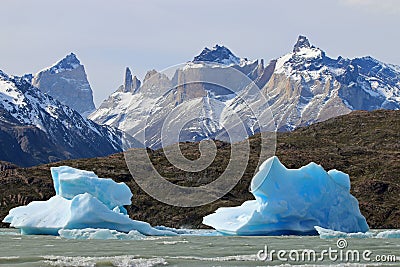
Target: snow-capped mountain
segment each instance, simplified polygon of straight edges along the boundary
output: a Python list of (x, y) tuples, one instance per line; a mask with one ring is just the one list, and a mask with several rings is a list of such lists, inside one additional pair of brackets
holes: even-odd
[[(197, 141), (209, 138), (218, 138), (225, 135), (224, 131), (233, 127), (239, 118), (246, 126), (247, 135), (251, 135), (266, 128), (271, 129), (271, 121), (268, 114), (272, 112), (275, 130), (286, 131), (348, 113), (353, 110), (400, 109), (400, 67), (380, 62), (370, 57), (347, 59), (340, 57), (336, 59), (328, 57), (324, 51), (312, 45), (306, 37), (300, 36), (291, 52), (277, 59), (270, 61), (265, 67), (262, 59), (251, 61), (237, 57), (228, 48), (217, 45), (211, 49), (206, 48), (191, 61), (178, 68), (171, 77), (155, 71), (148, 72), (141, 86), (133, 90), (122, 90), (126, 84), (110, 96), (89, 118), (101, 124), (111, 125), (123, 130), (135, 137), (143, 137), (143, 130), (146, 126), (146, 146), (157, 148), (165, 144), (161, 139), (161, 130), (171, 131), (163, 136), (171, 137), (167, 144), (177, 141)], [(182, 121), (188, 122), (181, 127), (178, 134), (175, 127)], [(240, 71), (243, 75), (234, 75), (233, 70)], [(258, 85), (258, 90), (254, 90), (254, 84)]]
[(43, 92), (48, 94), (62, 103), (79, 112), (83, 116), (85, 117), (95, 110), (92, 91), (86, 75), (84, 67), (73, 52), (54, 65), (39, 72), (33, 77), (32, 84), (38, 88)]
[[(114, 126), (125, 131), (134, 137), (143, 140), (142, 136), (146, 124), (146, 145), (153, 148), (161, 147), (161, 127), (172, 111), (177, 112), (176, 117), (168, 120), (174, 130), (173, 124), (190, 119), (186, 116), (185, 109), (190, 110), (190, 116), (194, 117), (180, 130), (179, 135), (171, 134), (166, 136), (179, 137), (178, 139), (164, 140), (163, 144), (170, 144), (179, 141), (197, 141), (208, 138), (214, 138), (216, 134), (221, 132), (226, 125), (220, 125), (221, 117), (227, 102), (235, 97), (235, 92), (241, 91), (253, 80), (249, 77), (256, 78), (262, 74), (263, 68), (263, 62), (251, 61), (234, 56), (226, 47), (216, 46), (214, 50), (205, 49), (193, 60), (176, 69), (170, 77), (163, 73), (159, 73), (154, 70), (148, 72), (141, 87), (133, 91), (122, 90), (127, 87), (126, 81), (132, 80), (127, 70), (125, 77), (125, 83), (104, 102), (89, 118), (99, 123)], [(178, 110), (174, 110), (176, 106), (181, 105)], [(209, 61), (214, 58), (217, 63)], [(225, 78), (232, 75), (232, 79)], [(234, 59), (229, 62), (225, 59)], [(217, 64), (222, 61), (226, 64)], [(243, 74), (233, 73), (239, 71)], [(239, 62), (237, 64), (231, 62)]]
[(240, 65), (238, 64), (243, 63), (248, 60), (246, 59), (242, 59), (236, 56), (227, 48), (223, 46), (219, 46), (218, 44), (211, 48), (211, 49), (207, 47), (204, 48), (199, 55), (194, 57), (193, 62), (210, 62), (222, 64), (227, 65)]
[(1, 148), (0, 160), (9, 161), (23, 166), (27, 166), (64, 159), (102, 156), (122, 151), (125, 148), (138, 145), (135, 140), (121, 131), (108, 126), (101, 126), (83, 117), (79, 113), (42, 92), (30, 83), (30, 76), (18, 77), (11, 77), (0, 71), (0, 130)]
[(300, 36), (292, 52), (285, 55), (273, 61), (274, 67), (274, 72), (262, 90), (270, 99), (269, 103), (279, 130), (291, 130), (299, 126), (303, 126), (348, 113), (353, 110), (400, 109), (400, 73), (398, 67), (380, 62), (370, 57), (347, 59), (341, 57), (334, 59), (328, 57), (324, 51), (311, 45), (305, 36)]

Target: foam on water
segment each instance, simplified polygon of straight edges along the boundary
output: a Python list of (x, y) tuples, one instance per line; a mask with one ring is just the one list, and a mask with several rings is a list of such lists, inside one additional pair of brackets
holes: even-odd
[(162, 266), (169, 265), (165, 259), (159, 257), (146, 259), (144, 258), (138, 258), (134, 256), (130, 255), (124, 256), (102, 257), (80, 257), (60, 256), (56, 256), (50, 255), (48, 256), (43, 256), (44, 263), (53, 266), (83, 266), (92, 267), (100, 265), (109, 265), (121, 267), (143, 267)]
[(0, 260), (9, 260), (18, 259), (21, 257), (17, 256), (0, 256)]
[[(0, 266), (30, 267), (39, 266), (113, 266), (174, 266), (178, 267), (193, 266), (271, 266), (334, 266), (338, 267), (377, 266), (399, 266), (400, 258), (400, 239), (353, 238), (348, 240), (348, 246), (345, 250), (371, 250), (374, 255), (393, 255), (397, 257), (397, 262), (381, 264), (363, 261), (359, 262), (333, 262), (327, 258), (322, 261), (308, 261), (302, 262), (282, 261), (275, 257), (272, 262), (268, 261), (263, 261), (257, 258), (257, 253), (267, 245), (269, 250), (292, 250), (299, 251), (305, 249), (313, 249), (318, 254), (329, 247), (337, 250), (337, 238), (329, 239), (321, 239), (316, 236), (310, 237), (290, 236), (268, 237), (190, 236), (160, 237), (146, 237), (140, 240), (68, 240), (62, 237), (46, 236), (29, 236), (21, 235), (21, 240), (14, 240), (15, 236), (0, 235), (0, 244), (4, 244), (0, 250)], [(383, 230), (371, 230), (377, 236)], [(0, 232), (9, 230), (1, 229)]]
[(170, 245), (175, 245), (181, 243), (188, 243), (188, 241), (186, 240), (183, 240), (179, 241), (167, 241), (159, 242), (159, 244)]
[(6, 229), (8, 230), (4, 230), (0, 231), (0, 235), (4, 235), (8, 236), (12, 235), (14, 236), (21, 235), (20, 233), (15, 231), (16, 230), (12, 230)]
[(154, 228), (158, 230), (165, 231), (173, 232), (179, 235), (200, 236), (221, 236), (222, 234), (214, 230), (196, 229), (179, 229), (163, 226), (155, 226)]
[(250, 254), (248, 255), (233, 255), (218, 257), (208, 257), (188, 256), (184, 256), (168, 257), (166, 258), (177, 259), (191, 260), (202, 261), (218, 262), (235, 261), (259, 261), (256, 254)]

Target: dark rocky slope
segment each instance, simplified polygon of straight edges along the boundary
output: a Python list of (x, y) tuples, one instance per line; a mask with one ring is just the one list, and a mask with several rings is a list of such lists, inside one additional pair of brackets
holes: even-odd
[(0, 160), (10, 162), (25, 167), (68, 159), (85, 158), (108, 155), (121, 152), (127, 147), (140, 147), (140, 144), (127, 134), (111, 127), (99, 125), (83, 117), (76, 111), (62, 104), (50, 96), (43, 93), (31, 84), (28, 76), (19, 77), (9, 76), (0, 70)]

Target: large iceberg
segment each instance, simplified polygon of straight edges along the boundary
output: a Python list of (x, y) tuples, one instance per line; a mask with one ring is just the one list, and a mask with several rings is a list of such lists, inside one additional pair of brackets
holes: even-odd
[(337, 170), (326, 171), (319, 165), (311, 163), (298, 169), (288, 169), (281, 163), (277, 157), (271, 157), (262, 164), (258, 172), (254, 177), (251, 184), (251, 191), (256, 200), (245, 201), (241, 206), (235, 207), (220, 208), (214, 213), (203, 218), (203, 223), (214, 228), (219, 232), (230, 235), (287, 235), (292, 234), (301, 235), (318, 234), (313, 226), (319, 226), (325, 228), (348, 233), (357, 232), (367, 232), (369, 228), (365, 219), (360, 212), (357, 199), (350, 194), (350, 180), (348, 175)]
[(123, 183), (117, 183), (108, 178), (103, 178), (99, 179), (95, 173), (90, 171), (80, 170), (65, 166), (60, 167), (51, 168), (51, 173), (53, 178), (54, 186), (57, 195), (67, 199), (72, 199), (79, 194), (88, 193), (99, 200), (109, 208), (111, 209), (118, 208), (125, 211), (122, 205), (130, 205), (131, 203), (132, 194), (128, 186)]
[(123, 183), (117, 183), (110, 179), (99, 178), (92, 172), (85, 171), (66, 166), (51, 168), (56, 195), (46, 201), (33, 201), (26, 206), (22, 206), (11, 209), (3, 221), (10, 224), (11, 227), (19, 228), (23, 234), (39, 234), (58, 235), (60, 229), (78, 229), (93, 228), (114, 230), (127, 233), (133, 230), (145, 235), (176, 235), (174, 231), (156, 229), (152, 227), (148, 223), (131, 219), (126, 215), (126, 211), (123, 205), (127, 205), (131, 203), (132, 194), (128, 186)]

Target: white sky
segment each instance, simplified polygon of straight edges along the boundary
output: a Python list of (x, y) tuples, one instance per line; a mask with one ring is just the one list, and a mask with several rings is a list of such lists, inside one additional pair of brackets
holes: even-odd
[(388, 63), (400, 64), (400, 0), (394, 0), (231, 0), (203, 0), (199, 1), (177, 0), (115, 0), (111, 1), (99, 0), (1, 0), (0, 13), (0, 69), (11, 75), (21, 75), (25, 73), (34, 73), (58, 61), (70, 52), (74, 52), (85, 66), (94, 94), (96, 107), (122, 83), (125, 67), (130, 66), (134, 74), (142, 78), (146, 71), (153, 68), (159, 70), (190, 60), (206, 46), (211, 47), (217, 43), (227, 46), (238, 56), (252, 59), (263, 58), (267, 61), (280, 56), (290, 51), (299, 34), (306, 35), (314, 45), (323, 49), (331, 57), (343, 56), (350, 58), (369, 55)]

